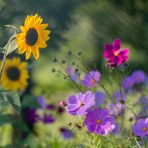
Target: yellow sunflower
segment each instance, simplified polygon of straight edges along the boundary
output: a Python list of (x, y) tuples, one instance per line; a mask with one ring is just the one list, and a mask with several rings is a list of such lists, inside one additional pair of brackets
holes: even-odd
[(8, 90), (12, 90), (17, 91), (17, 90), (22, 91), (26, 88), (27, 84), (27, 80), (29, 76), (27, 69), (27, 62), (22, 62), (21, 63), (20, 58), (15, 58), (11, 59), (7, 59), (2, 73), (1, 83), (3, 87), (4, 88)]
[(47, 46), (46, 41), (49, 40), (50, 36), (49, 38), (50, 31), (45, 29), (48, 27), (48, 24), (42, 24), (42, 18), (36, 14), (33, 17), (32, 15), (30, 16), (28, 15), (25, 20), (24, 25), (25, 26), (20, 26), (20, 28), (22, 32), (17, 34), (16, 36), (17, 40), (18, 48), (18, 52), (19, 54), (23, 54), (26, 50), (26, 60), (30, 58), (31, 53), (33, 53), (33, 57), (34, 55), (35, 59), (38, 59), (39, 57), (39, 48), (46, 48)]

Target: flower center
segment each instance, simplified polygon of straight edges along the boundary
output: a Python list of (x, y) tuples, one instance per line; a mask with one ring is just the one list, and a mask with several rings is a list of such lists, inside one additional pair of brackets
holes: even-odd
[(118, 51), (114, 51), (114, 56), (118, 56), (119, 52)]
[(147, 128), (144, 127), (143, 129), (142, 127), (142, 131), (145, 132), (147, 131)]
[(92, 78), (90, 82), (91, 84), (92, 86), (95, 82), (94, 78), (93, 80)]
[(101, 122), (101, 120), (99, 118), (97, 121), (97, 124), (100, 124)]
[(27, 31), (26, 38), (26, 43), (30, 46), (32, 46), (37, 42), (38, 38), (38, 34), (36, 30), (37, 29), (31, 28)]
[(80, 102), (80, 106), (84, 106), (84, 103), (82, 102)]
[(6, 71), (7, 75), (10, 80), (15, 81), (19, 80), (20, 76), (20, 70), (16, 67), (9, 67)]

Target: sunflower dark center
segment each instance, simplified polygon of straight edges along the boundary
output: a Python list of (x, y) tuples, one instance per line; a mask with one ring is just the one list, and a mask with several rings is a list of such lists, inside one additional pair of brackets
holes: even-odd
[(20, 70), (16, 67), (11, 67), (9, 68), (8, 68), (6, 72), (7, 72), (7, 75), (10, 80), (14, 81), (19, 80), (20, 76)]
[(38, 39), (38, 35), (37, 31), (33, 28), (31, 28), (27, 31), (26, 38), (26, 42), (29, 46), (33, 46), (37, 41)]

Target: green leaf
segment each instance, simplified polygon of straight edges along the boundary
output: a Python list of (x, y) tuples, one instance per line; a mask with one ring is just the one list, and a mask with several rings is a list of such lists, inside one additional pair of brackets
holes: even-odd
[(7, 100), (12, 106), (15, 110), (16, 111), (20, 111), (21, 107), (21, 104), (19, 94), (15, 92), (4, 92), (2, 93), (6, 96)]
[(22, 103), (22, 108), (29, 108), (27, 107), (39, 108), (40, 106), (37, 102), (34, 96), (32, 96), (26, 95), (23, 100)]
[(6, 25), (4, 26), (10, 29), (13, 29), (14, 33), (13, 34), (9, 39), (7, 43), (3, 48), (3, 52), (6, 52), (6, 55), (8, 55), (15, 51), (17, 48), (16, 35), (16, 30), (17, 30), (15, 26), (11, 25)]
[(20, 97), (18, 93), (16, 92), (11, 91), (7, 92), (2, 92), (0, 95), (0, 99), (6, 102), (7, 103), (9, 103), (13, 108), (14, 109), (16, 110), (14, 111), (20, 111), (21, 106)]
[(0, 113), (4, 112), (6, 109), (6, 108), (10, 107), (9, 104), (10, 106), (9, 102), (8, 102), (4, 100), (2, 100), (4, 99), (0, 97)]
[[(17, 43), (15, 38), (12, 40), (11, 40), (7, 46), (7, 54), (5, 55), (8, 55), (15, 51), (17, 48)], [(5, 47), (6, 47), (6, 46), (5, 45)]]
[(14, 119), (13, 121), (13, 116), (11, 115), (6, 114), (8, 115), (6, 115), (0, 114), (0, 126), (1, 126), (8, 123), (13, 123)]

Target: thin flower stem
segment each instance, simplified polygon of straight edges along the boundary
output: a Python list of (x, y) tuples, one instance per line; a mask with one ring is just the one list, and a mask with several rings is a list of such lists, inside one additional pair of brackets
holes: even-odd
[(113, 99), (107, 90), (104, 86), (105, 85), (98, 84), (106, 93), (111, 100), (112, 101), (114, 102)]
[(138, 117), (134, 110), (128, 106), (127, 105), (126, 103), (125, 105), (127, 109), (128, 109), (133, 113), (136, 118), (137, 120), (138, 118)]
[(2, 77), (2, 72), (4, 68), (5, 63), (6, 61), (7, 51), (6, 49), (3, 57), (2, 64), (0, 68), (0, 80)]
[(77, 84), (75, 84), (73, 80), (71, 78), (67, 71), (65, 69), (63, 65), (58, 61), (57, 62), (65, 72), (68, 76), (72, 82), (75, 87), (80, 91), (82, 91)]
[(75, 55), (72, 55), (78, 59), (78, 61), (83, 65), (81, 66), (85, 66), (84, 67), (87, 73), (88, 70), (89, 72), (89, 70), (86, 65), (86, 64), (83, 63), (80, 58)]

